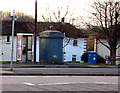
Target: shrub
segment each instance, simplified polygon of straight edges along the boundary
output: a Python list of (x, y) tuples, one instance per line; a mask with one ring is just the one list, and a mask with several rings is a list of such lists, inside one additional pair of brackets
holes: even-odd
[(82, 61), (87, 62), (88, 62), (88, 52), (86, 52), (82, 55), (81, 59)]
[(97, 55), (97, 63), (106, 63), (106, 60), (102, 57), (99, 55)]
[[(98, 54), (97, 55), (97, 63), (106, 63), (106, 60)], [(86, 52), (82, 55), (81, 59), (82, 61), (87, 62), (88, 62), (88, 52)]]

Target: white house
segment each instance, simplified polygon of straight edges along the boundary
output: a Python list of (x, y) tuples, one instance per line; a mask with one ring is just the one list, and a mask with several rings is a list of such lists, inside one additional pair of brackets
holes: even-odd
[[(106, 55), (110, 55), (110, 53), (109, 49), (102, 44), (98, 41), (97, 42), (97, 53), (104, 58), (105, 58)], [(103, 43), (108, 45), (106, 40), (105, 39), (101, 39), (101, 40)]]
[[(0, 61), (10, 61), (11, 59), (11, 50), (12, 52), (11, 41), (12, 37), (8, 36), (0, 36), (0, 38), (3, 40), (0, 40), (1, 43), (2, 41), (1, 48), (1, 55), (0, 53), (1, 58)], [(14, 46), (13, 53), (14, 51), (13, 57), (13, 61), (16, 61), (16, 57), (17, 53), (16, 55), (17, 48), (16, 44), (17, 46), (17, 37), (14, 37)]]
[[(7, 35), (3, 35), (2, 32), (3, 34), (2, 29), (2, 21), (0, 21), (0, 33), (1, 31), (0, 38), (0, 61), (10, 61), (11, 59), (11, 50), (12, 46), (11, 48), (11, 43), (10, 40), (11, 42), (11, 37)], [(15, 36), (14, 44), (14, 48), (13, 52), (14, 50), (13, 60), (16, 61), (16, 53), (17, 45), (16, 47), (17, 40)]]
[[(97, 42), (97, 53), (100, 55), (104, 58), (106, 57), (104, 56), (110, 56), (110, 50), (98, 41)], [(119, 47), (116, 52), (116, 56), (119, 56), (120, 59), (120, 47)], [(105, 44), (107, 44), (107, 41), (105, 39), (101, 39), (101, 41)], [(116, 61), (116, 65), (117, 64), (120, 64), (120, 62), (120, 61)], [(120, 41), (119, 39), (119, 44), (117, 45), (120, 45)], [(119, 62), (119, 63), (118, 63), (118, 62)]]
[(0, 62), (2, 59), (2, 21), (0, 19)]
[[(11, 31), (12, 27), (11, 29), (12, 22), (8, 21), (3, 21), (2, 23), (2, 20), (0, 26), (0, 30), (2, 33), (0, 35), (0, 58), (1, 56), (0, 61), (11, 61), (12, 44), (12, 40)], [(15, 24), (16, 27), (15, 28), (14, 40), (13, 53), (13, 61), (17, 61), (22, 60), (22, 61), (26, 59), (22, 53), (23, 49), (26, 43), (27, 46), (28, 46), (27, 44), (29, 44), (30, 40), (31, 32), (26, 34), (27, 33), (23, 33), (23, 35), (19, 35), (23, 32), (27, 32), (29, 31), (24, 28), (26, 27), (19, 25), (22, 23), (17, 23), (17, 27)], [(29, 56), (28, 53), (29, 52), (28, 50), (26, 54)], [(19, 31), (17, 30), (19, 26), (19, 29), (20, 27)], [(22, 29), (25, 31), (20, 30)], [(29, 45), (28, 49), (30, 47)]]
[[(33, 28), (29, 28), (32, 26), (27, 25), (31, 23), (23, 22), (16, 22), (15, 25), (14, 45), (14, 50), (13, 61), (27, 62), (29, 61), (30, 63), (33, 59), (34, 53), (34, 41), (33, 34), (34, 30)], [(64, 62), (73, 61), (77, 61), (81, 62), (81, 58), (82, 54), (86, 51), (86, 40), (87, 36), (84, 36), (84, 35), (81, 31), (77, 29), (73, 26), (69, 24), (67, 24), (68, 27), (61, 29), (63, 30), (67, 30), (63, 33), (66, 33), (66, 37), (63, 40), (63, 60)], [(0, 29), (1, 27), (0, 31), (2, 32), (2, 35), (0, 35), (0, 57), (1, 55), (0, 61), (11, 61), (11, 37), (11, 22), (5, 21), (6, 22), (1, 22)], [(57, 25), (54, 23), (38, 23), (39, 28), (38, 29), (39, 32), (45, 31), (51, 25)], [(36, 49), (36, 61), (39, 62), (39, 36), (37, 36)], [(76, 30), (77, 32), (77, 33), (75, 32)]]
[(66, 37), (65, 39), (64, 37), (63, 44), (64, 49), (63, 47), (64, 55), (64, 62), (75, 61), (82, 62), (81, 59), (82, 54), (86, 51), (86, 38), (70, 38)]

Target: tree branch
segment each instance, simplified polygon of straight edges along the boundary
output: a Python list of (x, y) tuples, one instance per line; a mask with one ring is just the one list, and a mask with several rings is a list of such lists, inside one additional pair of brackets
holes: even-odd
[(65, 48), (69, 43), (71, 39), (70, 37), (67, 42), (62, 48)]
[(101, 40), (97, 38), (98, 41), (110, 50), (110, 47), (102, 42)]
[(69, 2), (68, 0), (67, 10), (64, 16), (65, 18), (67, 16), (69, 9)]
[(57, 21), (58, 23), (59, 21), (57, 17), (55, 12), (52, 12), (54, 16)]
[(118, 45), (117, 49), (120, 48), (120, 45)]

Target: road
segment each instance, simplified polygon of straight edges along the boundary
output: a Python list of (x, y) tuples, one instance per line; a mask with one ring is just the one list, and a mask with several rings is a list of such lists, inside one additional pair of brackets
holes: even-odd
[[(118, 91), (118, 77), (116, 76), (2, 76), (2, 91), (114, 91)], [(111, 92), (113, 93), (115, 92)]]
[(3, 70), (3, 74), (4, 72), (4, 71), (8, 71), (11, 73), (26, 74), (38, 74), (36, 75), (43, 74), (79, 74), (77, 75), (82, 74), (118, 74), (118, 68), (13, 68), (13, 71), (9, 71), (11, 69), (9, 68), (2, 68)]

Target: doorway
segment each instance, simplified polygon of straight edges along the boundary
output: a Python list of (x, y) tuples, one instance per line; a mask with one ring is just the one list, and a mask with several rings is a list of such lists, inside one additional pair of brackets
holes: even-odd
[(21, 62), (21, 63), (25, 63), (32, 62), (32, 34), (17, 34), (18, 41), (17, 42), (17, 60)]

